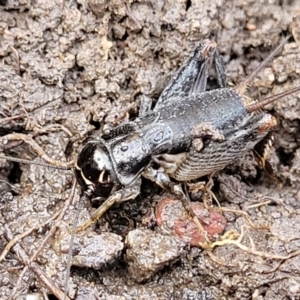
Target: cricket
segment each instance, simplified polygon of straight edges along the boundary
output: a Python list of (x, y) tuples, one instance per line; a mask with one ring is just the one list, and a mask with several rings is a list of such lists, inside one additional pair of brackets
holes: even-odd
[[(277, 126), (276, 118), (269, 113), (264, 111), (264, 107), (287, 96), (300, 91), (300, 86), (263, 99), (250, 99), (246, 94), (246, 90), (256, 76), (280, 51), (290, 37), (286, 37), (251, 74), (234, 87), (228, 87), (224, 64), (216, 42), (210, 38), (202, 39), (176, 72), (155, 103), (140, 103), (140, 110), (136, 118), (105, 131), (94, 134), (92, 139), (82, 146), (75, 161), (60, 164), (43, 154), (43, 150), (35, 146), (34, 150), (46, 161), (40, 165), (46, 167), (53, 167), (74, 172), (77, 182), (82, 189), (81, 201), (94, 198), (102, 199), (103, 203), (93, 213), (85, 223), (76, 225), (72, 234), (84, 231), (102, 217), (112, 206), (124, 201), (134, 200), (140, 193), (142, 177), (151, 180), (164, 190), (174, 195), (183, 202), (184, 207), (200, 231), (205, 232), (190, 206), (190, 200), (182, 185), (216, 173), (234, 163), (246, 153), (252, 151), (263, 167), (267, 164), (267, 152), (272, 136), (272, 130)], [(207, 83), (210, 67), (214, 65), (218, 88), (207, 91)], [(18, 133), (9, 135), (11, 139), (18, 139), (31, 144), (31, 140)], [(23, 163), (32, 162), (1, 154), (0, 158)], [(206, 246), (210, 243), (206, 235)]]

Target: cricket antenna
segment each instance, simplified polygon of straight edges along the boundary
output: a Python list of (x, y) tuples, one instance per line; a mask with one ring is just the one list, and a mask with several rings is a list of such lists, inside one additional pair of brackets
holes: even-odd
[(298, 91), (300, 91), (300, 86), (297, 87), (281, 93), (268, 97), (260, 101), (246, 106), (246, 109), (248, 113), (251, 113), (260, 109), (267, 105), (280, 99), (284, 97), (294, 93)]
[(288, 40), (290, 37), (290, 35), (288, 35), (273, 51), (269, 54), (267, 58), (263, 60), (257, 68), (253, 70), (253, 72), (246, 77), (236, 88), (237, 91), (242, 95), (246, 88), (249, 84), (258, 74), (274, 57), (281, 49)]
[(24, 159), (17, 158), (9, 156), (4, 155), (0, 155), (0, 159), (6, 159), (10, 161), (15, 162), (27, 164), (32, 164), (41, 166), (49, 168), (64, 170), (68, 170), (72, 169), (72, 167), (62, 166), (53, 165), (42, 162), (35, 161)]

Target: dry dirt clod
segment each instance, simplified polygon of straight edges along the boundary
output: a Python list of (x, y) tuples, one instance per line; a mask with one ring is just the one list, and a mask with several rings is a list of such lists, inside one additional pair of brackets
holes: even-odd
[[(156, 218), (157, 224), (162, 230), (172, 232), (178, 237), (192, 246), (198, 247), (205, 242), (205, 237), (201, 233), (184, 208), (181, 201), (169, 198), (165, 198), (160, 201), (156, 207)], [(202, 203), (196, 202), (192, 202), (190, 206), (207, 234), (210, 240), (216, 239), (221, 234), (224, 232), (227, 223), (225, 218), (217, 211), (213, 208), (206, 209)]]
[(136, 229), (137, 230), (130, 231), (126, 240), (126, 245), (128, 248), (126, 252), (126, 260), (128, 264), (129, 272), (131, 276), (135, 281), (140, 282), (144, 281), (150, 278), (165, 266), (170, 266), (179, 259), (184, 247), (186, 243), (173, 236), (165, 236), (150, 230)]
[(92, 268), (97, 270), (103, 268), (107, 267), (107, 265), (111, 264), (120, 257), (120, 254), (124, 247), (120, 236), (112, 233), (107, 233), (97, 234), (93, 233), (76, 235), (74, 243), (73, 252), (75, 252), (73, 255), (72, 264), (73, 266), (84, 267)]

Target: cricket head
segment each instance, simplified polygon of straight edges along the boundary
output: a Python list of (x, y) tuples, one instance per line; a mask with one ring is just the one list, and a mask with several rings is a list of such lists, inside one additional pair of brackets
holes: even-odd
[(108, 197), (113, 189), (115, 180), (114, 170), (111, 158), (104, 144), (99, 141), (91, 141), (86, 144), (81, 151), (78, 156), (77, 161), (75, 168), (75, 173), (77, 181), (84, 189), (92, 190), (94, 196), (99, 197)]

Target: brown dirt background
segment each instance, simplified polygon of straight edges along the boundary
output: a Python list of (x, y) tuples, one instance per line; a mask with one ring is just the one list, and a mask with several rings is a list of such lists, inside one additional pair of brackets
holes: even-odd
[[(282, 51), (254, 81), (248, 94), (257, 98), (274, 94), (300, 85), (300, 5), (298, 0), (268, 0), (154, 1), (128, 1), (124, 0), (102, 1), (51, 1), (1, 0), (0, 5), (0, 146), (8, 154), (21, 158), (36, 159), (37, 155), (24, 143), (5, 139), (12, 131), (31, 135), (50, 157), (61, 161), (72, 160), (85, 137), (94, 129), (101, 130), (105, 123), (111, 124), (134, 103), (138, 104), (130, 110), (130, 117), (135, 115), (142, 97), (156, 99), (174, 72), (198, 42), (213, 30), (217, 32), (219, 49), (224, 58), (229, 82), (234, 85), (241, 81), (288, 33), (293, 35)], [(138, 283), (132, 279), (122, 255), (116, 262), (103, 270), (93, 271), (88, 268), (73, 268), (71, 274), (69, 296), (74, 299), (300, 299), (300, 255), (284, 260), (267, 258), (247, 253), (233, 245), (223, 245), (212, 252), (219, 262), (200, 249), (186, 247), (175, 264), (167, 265), (146, 282)], [(251, 154), (221, 173), (214, 190), (222, 206), (246, 211), (255, 225), (264, 225), (269, 229), (259, 230), (247, 227), (243, 244), (251, 247), (251, 239), (257, 250), (284, 256), (298, 250), (300, 246), (300, 134), (300, 94), (298, 93), (266, 107), (278, 120), (274, 144), (270, 154), (270, 161), (275, 171), (275, 179), (258, 169)], [(61, 210), (70, 193), (72, 180), (71, 172), (46, 169), (38, 166), (1, 162), (0, 227), (0, 251), (7, 243), (7, 225), (15, 236), (46, 221), (56, 212)], [(26, 295), (36, 292), (35, 299), (56, 299), (35, 274), (28, 270), (18, 286), (17, 282), (24, 265), (14, 250), (0, 264), (0, 299), (8, 299), (16, 286), (14, 299), (26, 299)], [(60, 250), (65, 228), (71, 228), (76, 211), (71, 204), (57, 231), (36, 260), (37, 264), (58, 287), (63, 290), (67, 255)], [(33, 254), (54, 221), (22, 239), (20, 244), (28, 255)], [(135, 210), (137, 215), (147, 215), (146, 211), (156, 203), (148, 199), (155, 188), (146, 188), (145, 199), (138, 199), (120, 207), (119, 211)], [(227, 229), (241, 232), (242, 225), (250, 223), (240, 214), (224, 213), (228, 222)], [(86, 219), (92, 209), (89, 202), (81, 210), (80, 219)], [(113, 231), (108, 220), (100, 225), (108, 231)], [(77, 187), (74, 201), (78, 201), (81, 190)], [(248, 206), (266, 201), (270, 202), (250, 208)]]

